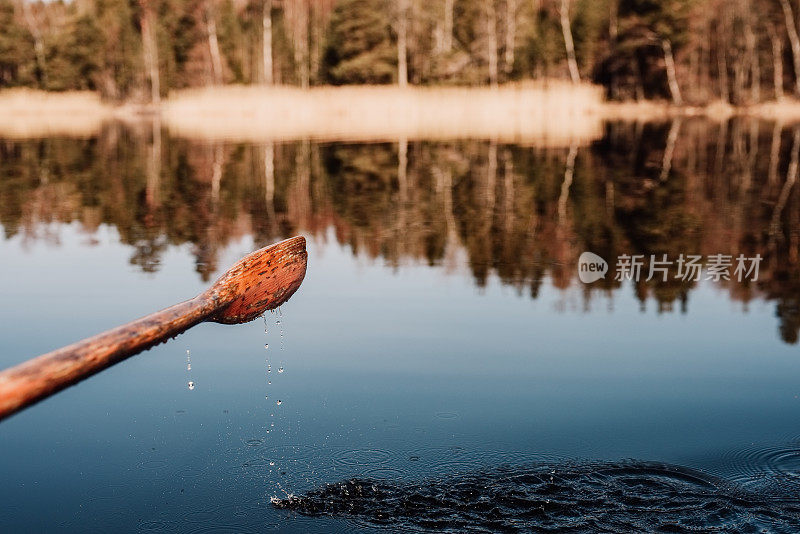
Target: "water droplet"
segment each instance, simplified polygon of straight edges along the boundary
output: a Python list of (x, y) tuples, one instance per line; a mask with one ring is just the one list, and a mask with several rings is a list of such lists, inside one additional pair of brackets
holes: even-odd
[(268, 381), (268, 384), (271, 384), (271, 381)]
[(193, 390), (195, 387), (195, 383), (193, 381), (189, 381), (188, 384), (188, 388), (189, 390)]
[(187, 371), (191, 371), (191, 363), (188, 363), (187, 366)]
[(280, 319), (279, 321), (278, 319), (276, 322), (277, 325), (280, 325), (281, 323)]
[(275, 465), (274, 461), (270, 461), (269, 464), (270, 466), (274, 466)]
[(281, 405), (282, 403), (282, 401), (281, 400), (277, 400), (277, 405)]
[(269, 348), (269, 344), (265, 344), (264, 346), (266, 350), (267, 349)]
[(279, 373), (283, 373), (284, 372), (284, 368), (282, 366), (280, 367), (279, 367), (278, 371)]

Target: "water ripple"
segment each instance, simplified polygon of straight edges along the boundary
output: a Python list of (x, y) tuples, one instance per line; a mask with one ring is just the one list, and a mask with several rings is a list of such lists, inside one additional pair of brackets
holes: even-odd
[(724, 455), (720, 468), (722, 475), (744, 485), (756, 485), (773, 484), (782, 485), (788, 483), (800, 483), (800, 448), (796, 443), (790, 446), (759, 448), (732, 451)]
[(309, 516), (343, 516), (355, 521), (404, 531), (437, 529), (449, 532), (478, 531), (512, 532), (564, 529), (583, 532), (605, 531), (610, 532), (657, 531), (688, 532), (699, 530), (788, 532), (800, 530), (800, 480), (788, 494), (785, 487), (779, 492), (748, 487), (692, 469), (659, 463), (629, 461), (614, 463), (544, 463), (523, 467), (506, 467), (426, 480), (422, 482), (387, 481), (370, 478), (351, 479), (325, 486), (302, 495), (272, 499), (276, 508), (290, 510)]
[(366, 466), (379, 465), (387, 461), (391, 458), (391, 452), (379, 449), (355, 449), (342, 452), (335, 460), (339, 465), (354, 466)]

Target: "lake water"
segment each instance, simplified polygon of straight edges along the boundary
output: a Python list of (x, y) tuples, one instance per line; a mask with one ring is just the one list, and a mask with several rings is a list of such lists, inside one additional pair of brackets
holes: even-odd
[[(194, 296), (246, 252), (297, 233), (308, 239), (309, 269), (301, 289), (280, 311), (242, 326), (201, 324), (174, 340), (151, 349), (0, 423), (0, 531), (303, 532), (428, 530), (689, 530), (693, 528), (787, 532), (800, 530), (800, 184), (796, 183), (800, 137), (798, 130), (742, 119), (721, 123), (687, 119), (663, 124), (607, 124), (603, 137), (591, 143), (541, 148), (476, 140), (349, 143), (301, 140), (259, 144), (214, 142), (172, 137), (167, 130), (110, 124), (92, 138), (0, 139), (0, 335), (2, 368)], [(623, 255), (761, 255), (758, 280), (675, 280), (615, 280), (615, 259)], [(578, 278), (578, 256), (589, 250), (609, 261), (608, 276), (586, 286)]]

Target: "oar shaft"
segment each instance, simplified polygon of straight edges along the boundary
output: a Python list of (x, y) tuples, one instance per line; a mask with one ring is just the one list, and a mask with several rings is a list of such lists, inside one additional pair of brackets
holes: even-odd
[(217, 305), (212, 298), (202, 295), (68, 346), (40, 356), (0, 372), (0, 420), (128, 357), (177, 335), (207, 318), (217, 310)]

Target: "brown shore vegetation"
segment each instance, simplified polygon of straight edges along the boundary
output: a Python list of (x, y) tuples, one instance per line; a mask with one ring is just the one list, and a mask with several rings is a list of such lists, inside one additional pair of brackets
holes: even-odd
[(254, 142), (304, 139), (366, 141), (397, 140), (486, 139), (557, 147), (586, 143), (601, 136), (603, 122), (611, 120), (636, 121), (662, 120), (677, 116), (699, 116), (717, 120), (738, 116), (750, 116), (786, 123), (800, 122), (800, 100), (791, 99), (737, 107), (718, 102), (705, 106), (675, 106), (666, 101), (617, 102), (604, 100), (601, 87), (586, 83), (574, 84), (559, 79), (486, 87), (443, 87), (435, 88), (383, 86), (355, 86), (299, 88), (291, 86), (231, 86), (175, 91), (158, 106), (108, 103), (91, 91), (50, 92), (27, 89), (8, 89), (0, 92), (0, 136), (19, 139), (58, 135), (84, 137), (96, 134), (105, 122), (116, 120), (127, 122), (156, 118), (175, 135), (187, 138), (221, 141)]

